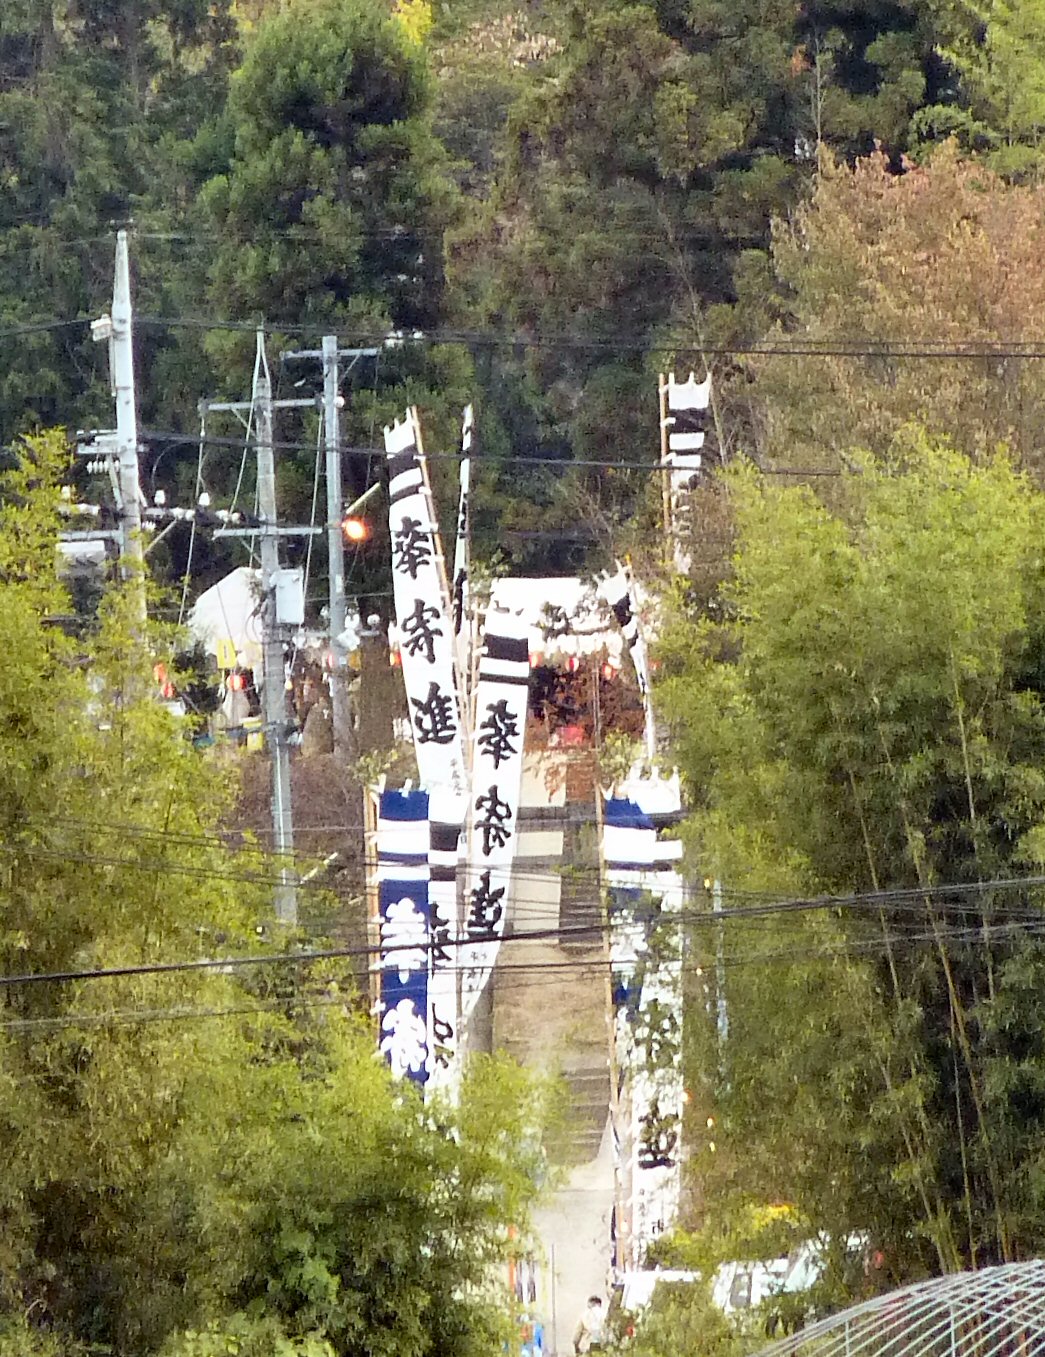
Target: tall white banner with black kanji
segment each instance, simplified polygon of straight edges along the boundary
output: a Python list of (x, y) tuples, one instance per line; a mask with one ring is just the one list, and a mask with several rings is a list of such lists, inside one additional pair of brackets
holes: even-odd
[(437, 530), (421, 467), (413, 414), (401, 424), (397, 423), (384, 431), (389, 477), (389, 526), (391, 539), (393, 592), (403, 674), (420, 778), (425, 788), (445, 788), (455, 797), (464, 798), (467, 785), (459, 698), (456, 682), (452, 617), (437, 548)]
[(463, 810), (461, 801), (449, 801), (444, 806), (437, 791), (430, 798), (430, 843), (429, 852), (431, 935), (431, 963), (428, 982), (428, 1002), (430, 1073), (429, 1089), (454, 1095), (458, 1087), (460, 1071), (459, 1060), (458, 980), (460, 931), (457, 882)]
[(452, 593), (453, 621), (459, 671), (465, 682), (465, 691), (460, 695), (466, 700), (470, 660), (471, 638), (469, 620), (469, 606), (470, 476), (473, 429), (473, 407), (469, 404), (463, 412), (460, 475), (460, 493), (456, 533)]
[(528, 624), (520, 614), (492, 609), (487, 614), (477, 682), (472, 750), (472, 774), (466, 837), (468, 857), (465, 886), (464, 936), (461, 951), (462, 979), (462, 1020), (467, 1020), (488, 981), (505, 930), (512, 865), (516, 848), (530, 669)]
[(433, 945), (428, 990), (430, 1015), (433, 1087), (452, 1087), (455, 1075), (454, 1061), (458, 1046), (457, 978), (460, 925), (457, 891), (457, 862), (467, 791), (461, 707), (457, 685), (453, 623), (431, 501), (422, 469), (414, 412), (384, 431), (388, 459), (393, 590), (402, 669), (420, 781), (432, 797), (430, 902)]
[(617, 1152), (619, 1264), (623, 1267), (640, 1267), (652, 1242), (671, 1226), (677, 1212), (681, 1182), (681, 1136), (684, 1095), (681, 1062), (681, 934), (682, 882), (675, 867), (682, 845), (663, 836), (680, 818), (680, 792), (677, 774), (670, 778), (631, 776), (604, 801), (603, 853), (608, 897), (611, 971), (615, 1012), (614, 1037), (619, 1083), (614, 1126)]
[(429, 1077), (431, 1064), (428, 984), (430, 961), (429, 852), (428, 795), (422, 791), (382, 791), (378, 801), (377, 866), (380, 925), (380, 1049), (395, 1075), (424, 1086)]

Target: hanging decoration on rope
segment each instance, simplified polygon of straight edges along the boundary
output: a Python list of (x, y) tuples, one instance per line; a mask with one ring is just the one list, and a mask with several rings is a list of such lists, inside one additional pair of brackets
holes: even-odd
[(431, 920), (429, 898), (429, 798), (426, 792), (393, 790), (380, 793), (377, 829), (377, 866), (380, 926), (380, 1049), (395, 1075), (424, 1086), (431, 1067), (429, 1000), (429, 974), (431, 943)]
[(680, 791), (678, 775), (639, 777), (635, 772), (604, 801), (603, 856), (608, 897), (616, 1065), (619, 1081), (614, 1130), (617, 1152), (618, 1264), (628, 1269), (641, 1266), (650, 1244), (672, 1225), (678, 1208), (681, 1180), (681, 1130), (684, 1095), (681, 1068), (681, 911), (684, 891), (676, 866), (683, 845), (664, 836), (680, 818)]
[(467, 1020), (489, 979), (505, 929), (520, 800), (530, 669), (528, 624), (519, 613), (492, 609), (487, 614), (476, 692), (467, 837), (467, 867), (465, 875), (465, 910), (462, 952), (462, 1020)]

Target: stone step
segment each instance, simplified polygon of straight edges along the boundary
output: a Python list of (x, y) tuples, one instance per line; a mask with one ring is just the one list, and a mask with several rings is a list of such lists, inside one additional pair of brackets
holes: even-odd
[(599, 1152), (609, 1104), (610, 1090), (609, 1070), (603, 1060), (596, 1063), (584, 1063), (563, 1071), (571, 1100), (568, 1127), (563, 1134), (555, 1156), (558, 1161), (570, 1166), (589, 1161)]

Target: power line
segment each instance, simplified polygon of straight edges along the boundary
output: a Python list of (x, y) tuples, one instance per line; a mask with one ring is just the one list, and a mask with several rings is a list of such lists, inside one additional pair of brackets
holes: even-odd
[[(477, 457), (472, 453), (473, 469), (505, 470), (517, 465), (533, 465), (554, 467), (566, 471), (580, 467), (665, 473), (676, 469), (656, 461), (638, 461), (518, 455)], [(243, 439), (211, 435), (202, 440), (195, 435), (173, 431), (144, 430), (142, 434), (143, 441), (150, 442), (196, 445), (201, 441), (211, 446), (241, 449)], [(804, 476), (838, 476), (846, 473), (836, 469), (790, 467), (786, 468), (760, 468), (764, 474)], [(385, 448), (371, 445), (342, 445), (343, 454), (385, 459)], [(314, 452), (313, 444), (297, 440), (273, 441), (273, 449), (284, 451)], [(459, 451), (425, 451), (426, 460), (461, 462), (462, 457)]]
[[(700, 344), (690, 335), (667, 336), (657, 341), (641, 338), (632, 340), (587, 338), (566, 332), (540, 334), (488, 330), (443, 328), (426, 331), (395, 333), (372, 331), (347, 332), (346, 339), (361, 346), (386, 345), (391, 351), (400, 346), (436, 344), (531, 348), (561, 348), (585, 351), (669, 353), (687, 352), (715, 357), (768, 356), (973, 360), (986, 358), (1039, 359), (1045, 357), (1045, 340), (1008, 341), (972, 340), (954, 342), (913, 340), (899, 341), (864, 337), (829, 340), (782, 339), (728, 344)], [(144, 316), (136, 318), (138, 325), (162, 328), (183, 328), (256, 333), (258, 322), (222, 320), (213, 318)], [(315, 333), (315, 322), (266, 322), (267, 332)]]
[[(926, 902), (1045, 887), (1045, 874), (1016, 877), (995, 878), (982, 882), (963, 882), (781, 899), (778, 893), (758, 893), (725, 887), (724, 898), (740, 898), (747, 903), (716, 912), (716, 919), (735, 917), (753, 918), (792, 912), (826, 911), (858, 907), (905, 906), (916, 908)], [(56, 846), (23, 845), (8, 842), (0, 845), (0, 851), (8, 856), (145, 872), (175, 872), (208, 879), (267, 885), (277, 878), (258, 871), (246, 871), (177, 861), (168, 856), (145, 858), (64, 850)], [(237, 849), (215, 836), (184, 835), (139, 824), (55, 816), (44, 822), (141, 838), (152, 848), (172, 841), (181, 846)], [(605, 870), (599, 863), (581, 867), (567, 866), (558, 869), (528, 867), (524, 858), (512, 870), (515, 881), (574, 883), (587, 884), (596, 890), (633, 888), (612, 881), (612, 866)], [(250, 854), (265, 857), (276, 870), (285, 855), (250, 847)], [(683, 899), (707, 900), (707, 894), (700, 886), (683, 885)], [(637, 887), (655, 897), (662, 888), (651, 871), (651, 878)], [(317, 854), (296, 854), (312, 862)], [(533, 829), (547, 828), (541, 821)], [(546, 903), (533, 898), (530, 903)]]
[(17, 338), (32, 334), (51, 332), (82, 326), (88, 326), (91, 322), (89, 317), (84, 318), (31, 322), (0, 328), (0, 340)]
[[(12, 1019), (0, 1023), (0, 1030), (22, 1031), (143, 1024), (159, 1021), (198, 1020), (334, 1006), (352, 1007), (352, 996), (287, 995), (253, 1004), (205, 1008), (129, 1009), (83, 1014), (70, 1013), (29, 1019)], [(834, 947), (741, 954), (727, 953), (723, 963), (728, 968), (768, 964), (811, 963), (850, 959), (853, 955), (884, 954), (888, 947), (895, 952), (915, 951), (915, 947), (943, 942), (981, 941), (985, 930), (978, 928), (928, 931), (917, 935), (900, 934), (861, 943), (841, 943)], [(553, 961), (497, 962), (497, 992), (528, 991), (541, 987), (561, 987), (564, 974), (621, 974), (620, 964), (602, 955)], [(1045, 919), (1033, 924), (990, 926), (989, 935), (1041, 937), (1045, 934)], [(680, 975), (707, 976), (707, 966), (677, 962), (669, 962)], [(341, 955), (336, 951), (293, 958), (306, 961)], [(457, 967), (450, 969), (464, 972), (469, 968)]]
[[(879, 339), (868, 337), (811, 340), (799, 338), (713, 344), (700, 344), (690, 335), (666, 336), (658, 340), (584, 337), (566, 332), (539, 334), (491, 330), (442, 328), (419, 332), (347, 332), (345, 338), (362, 346), (385, 345), (391, 352), (397, 347), (437, 344), (532, 348), (560, 348), (597, 352), (693, 353), (713, 357), (756, 357), (760, 356), (921, 360), (1036, 360), (1045, 358), (1045, 339), (940, 341)], [(259, 323), (194, 316), (179, 317), (135, 316), (138, 327), (174, 329), (180, 328), (256, 334)], [(0, 328), (0, 340), (89, 325), (92, 317), (82, 317), (34, 321)], [(318, 322), (285, 321), (265, 322), (265, 333), (315, 334)]]
[[(203, 971), (229, 972), (236, 969), (264, 965), (298, 965), (327, 960), (380, 957), (404, 950), (416, 951), (416, 944), (386, 945), (330, 948), (319, 950), (152, 963), (0, 976), (0, 988)], [(907, 901), (939, 892), (957, 892), (1008, 889), (1045, 885), (1045, 877), (1040, 876), (945, 887), (876, 892), (846, 897), (823, 897), (807, 900), (791, 900), (772, 905), (694, 912), (687, 916), (681, 911), (662, 914), (657, 921), (666, 925), (698, 922), (718, 928), (727, 919), (766, 917), (772, 913), (837, 909), (846, 904), (880, 905), (884, 897)], [(611, 918), (510, 934), (503, 941), (514, 943), (597, 937), (615, 927)], [(1029, 933), (1045, 929), (1045, 915), (1038, 912), (1002, 923), (947, 930), (936, 929), (921, 936), (928, 941), (947, 936), (972, 939), (1020, 929)], [(900, 933), (891, 936), (899, 944), (917, 940), (919, 935)], [(880, 940), (847, 944), (851, 949), (885, 944)], [(449, 947), (469, 946), (472, 940), (465, 937), (448, 942)]]

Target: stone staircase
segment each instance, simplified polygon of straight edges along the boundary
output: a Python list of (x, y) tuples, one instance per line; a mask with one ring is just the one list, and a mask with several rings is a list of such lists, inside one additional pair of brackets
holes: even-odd
[(604, 1055), (587, 1057), (577, 1056), (562, 1072), (570, 1094), (571, 1104), (568, 1119), (569, 1130), (549, 1150), (554, 1161), (568, 1167), (589, 1162), (597, 1156), (604, 1131), (609, 1107), (610, 1083), (608, 1063)]
[[(562, 1128), (546, 1145), (551, 1162), (568, 1169), (596, 1159), (608, 1116), (610, 1089), (606, 1019), (607, 989), (599, 871), (599, 850), (594, 799), (595, 762), (589, 751), (571, 751), (559, 787), (565, 791), (565, 802), (523, 805), (519, 827), (529, 839), (527, 856), (521, 858), (507, 928), (513, 973), (503, 985), (494, 980), (491, 1010), (491, 1044), (537, 1071), (561, 1071), (570, 1098)], [(559, 931), (526, 937), (536, 920), (546, 928), (557, 918)]]
[(560, 945), (566, 953), (571, 955), (596, 949), (601, 952), (603, 944), (601, 892), (599, 882), (599, 860), (595, 829), (594, 808), (592, 804), (589, 817), (580, 820), (574, 819), (564, 828), (564, 836), (559, 909)]

